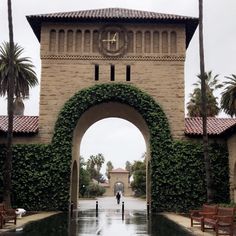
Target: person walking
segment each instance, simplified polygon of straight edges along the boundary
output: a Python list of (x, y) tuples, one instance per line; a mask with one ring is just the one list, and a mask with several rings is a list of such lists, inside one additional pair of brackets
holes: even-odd
[(121, 195), (118, 191), (116, 194), (117, 204), (120, 204), (120, 201)]

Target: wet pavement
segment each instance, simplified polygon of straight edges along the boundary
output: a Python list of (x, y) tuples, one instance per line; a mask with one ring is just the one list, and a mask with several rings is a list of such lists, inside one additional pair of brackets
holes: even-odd
[[(167, 220), (164, 216), (159, 215), (155, 216), (148, 216), (146, 211), (147, 207), (145, 200), (129, 197), (122, 197), (119, 205), (118, 203), (117, 205), (115, 197), (107, 197), (103, 198), (99, 198), (93, 201), (91, 200), (83, 200), (79, 202), (79, 209), (78, 216), (74, 215), (76, 217), (78, 217), (78, 223), (77, 231), (75, 235), (84, 236), (100, 235), (107, 236), (131, 236), (135, 235), (146, 236), (152, 235), (159, 236), (186, 236), (191, 235), (190, 232), (171, 221)], [(98, 213), (96, 216), (96, 200), (98, 203)], [(122, 216), (122, 201), (124, 204), (124, 213)], [(75, 218), (71, 221), (77, 221)]]
[[(147, 215), (146, 206), (146, 201), (133, 198), (122, 198), (119, 206), (116, 202), (115, 197), (105, 197), (94, 200), (80, 200), (78, 210), (74, 211), (72, 217), (66, 213), (57, 214), (35, 222), (31, 223), (25, 225), (21, 223), (23, 219), (27, 222), (26, 217), (18, 220), (17, 227), (11, 231), (0, 233), (1, 236), (94, 236), (98, 235), (107, 236), (131, 236), (135, 235), (144, 236), (171, 236), (212, 235), (214, 234), (203, 233), (194, 226), (194, 229), (189, 227), (190, 223), (189, 218), (167, 213), (163, 215)], [(124, 213), (122, 216), (122, 202), (124, 202)], [(96, 200), (98, 203), (98, 210), (96, 214)], [(29, 215), (28, 222), (31, 220)]]
[[(114, 236), (115, 235), (147, 235), (148, 229), (146, 210), (146, 202), (143, 200), (127, 197), (122, 197), (120, 203), (121, 204), (117, 204), (115, 197), (106, 197), (104, 198), (99, 198), (95, 200), (85, 200), (79, 201), (79, 206), (78, 219), (73, 219), (74, 221), (78, 221), (78, 230), (77, 235), (83, 236), (94, 235)], [(98, 205), (98, 211), (96, 214), (96, 201)], [(124, 213), (122, 216), (122, 204), (124, 207)], [(75, 212), (74, 217), (77, 216)]]
[(98, 202), (98, 209), (101, 210), (109, 210), (114, 209), (112, 210), (117, 210), (122, 208), (122, 202), (124, 202), (124, 209), (127, 210), (138, 210), (145, 211), (146, 209), (146, 201), (141, 199), (129, 197), (122, 197), (120, 201), (120, 204), (117, 204), (116, 199), (115, 197), (105, 197), (101, 198), (97, 198), (96, 200), (85, 200), (80, 199), (79, 202), (79, 210), (95, 209), (96, 207), (96, 201)]

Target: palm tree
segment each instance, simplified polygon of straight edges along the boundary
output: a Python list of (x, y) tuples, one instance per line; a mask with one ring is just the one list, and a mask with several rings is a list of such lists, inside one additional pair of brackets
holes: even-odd
[(202, 113), (202, 119), (203, 127), (202, 125), (203, 135), (203, 142), (204, 162), (205, 166), (206, 182), (207, 198), (207, 202), (209, 203), (213, 202), (213, 196), (212, 183), (211, 170), (209, 154), (208, 147), (207, 123), (207, 112), (206, 85), (206, 78), (204, 56), (204, 51), (203, 30), (203, 0), (199, 0), (199, 46), (200, 64), (200, 68), (201, 88), (201, 94), (202, 110), (201, 115)]
[(95, 166), (97, 174), (97, 180), (99, 184), (100, 181), (100, 172), (101, 168), (105, 161), (105, 159), (103, 155), (103, 154), (100, 153), (96, 155), (95, 158)]
[(11, 191), (12, 185), (11, 181), (12, 169), (12, 149), (13, 127), (13, 110), (14, 88), (14, 82), (13, 75), (14, 73), (13, 68), (14, 64), (13, 60), (14, 48), (13, 50), (14, 45), (13, 34), (12, 11), (11, 4), (11, 0), (8, 0), (8, 15), (9, 37), (9, 71), (7, 77), (8, 75), (9, 86), (7, 90), (7, 94), (8, 102), (7, 106), (8, 114), (8, 130), (7, 135), (6, 156), (3, 162), (3, 201), (6, 205), (7, 207), (11, 207)]
[(125, 168), (126, 171), (129, 171), (129, 174), (128, 179), (130, 183), (130, 178), (132, 175), (132, 164), (128, 161), (126, 161)]
[(27, 98), (29, 95), (29, 88), (34, 86), (38, 84), (37, 78), (30, 60), (25, 57), (21, 57), (23, 50), (18, 44), (14, 44), (11, 40), (9, 43), (4, 43), (0, 48), (0, 96), (4, 96), (7, 95), (8, 103), (8, 123), (7, 146), (7, 152), (3, 167), (3, 188), (4, 186), (3, 195), (3, 199), (6, 205), (10, 207), (11, 205), (11, 183), (12, 161), (12, 146), (13, 130), (14, 96), (15, 98), (15, 104), (23, 98)]
[(106, 165), (107, 166), (106, 171), (106, 175), (109, 180), (110, 178), (110, 173), (109, 172), (114, 168), (112, 162), (110, 161), (108, 161)]
[(225, 78), (229, 79), (227, 80), (229, 81), (224, 82), (224, 85), (227, 85), (224, 90), (222, 94), (221, 101), (221, 107), (225, 113), (231, 116), (231, 117), (236, 116), (236, 75), (232, 74), (231, 77), (226, 76)]
[[(17, 44), (14, 44), (13, 51), (13, 61), (14, 65), (13, 76), (14, 87), (13, 94), (16, 100), (20, 101), (22, 99), (28, 98), (29, 96), (29, 89), (32, 87), (36, 86), (38, 84), (38, 80), (36, 76), (36, 74), (34, 70), (34, 67), (31, 61), (28, 57), (22, 57), (23, 50), (24, 49)], [(0, 96), (4, 96), (8, 94), (7, 93), (9, 86), (9, 78), (8, 73), (9, 67), (10, 45), (8, 42), (4, 42), (2, 46), (0, 46), (0, 86), (1, 84), (0, 91)]]
[[(212, 71), (206, 73), (205, 83), (206, 89), (206, 107), (207, 117), (211, 116), (212, 117), (217, 116), (220, 110), (220, 109), (217, 102), (217, 97), (214, 96), (213, 92), (222, 87), (223, 85), (219, 83), (218, 77), (219, 75), (212, 76), (214, 75), (212, 75)], [(191, 117), (200, 117), (203, 115), (201, 114), (202, 108), (202, 102), (201, 79), (200, 75), (198, 75), (199, 81), (198, 79), (197, 83), (192, 84), (195, 86), (194, 92), (190, 94), (190, 100), (187, 104), (188, 115)]]
[(95, 155), (97, 156), (91, 155), (89, 158), (87, 162), (87, 169), (89, 172), (91, 176), (91, 178), (93, 178), (97, 180), (99, 184), (101, 175), (100, 172), (101, 168), (105, 161), (104, 156), (103, 158), (103, 154), (99, 153), (99, 154)]

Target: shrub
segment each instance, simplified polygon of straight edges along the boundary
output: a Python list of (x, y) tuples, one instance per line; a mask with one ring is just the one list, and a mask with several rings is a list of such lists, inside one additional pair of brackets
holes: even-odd
[(95, 183), (90, 183), (88, 187), (87, 187), (85, 192), (85, 196), (90, 197), (96, 197), (101, 196), (105, 193), (105, 189), (101, 186)]

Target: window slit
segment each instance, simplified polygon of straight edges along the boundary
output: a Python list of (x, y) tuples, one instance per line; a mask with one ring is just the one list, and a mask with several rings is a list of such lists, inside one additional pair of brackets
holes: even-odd
[(99, 65), (96, 64), (95, 67), (95, 81), (98, 81), (99, 79)]
[(126, 67), (126, 81), (130, 81), (131, 79), (131, 67), (132, 66), (128, 65)]
[(110, 70), (110, 79), (111, 81), (115, 81), (115, 66), (113, 65), (111, 65)]

